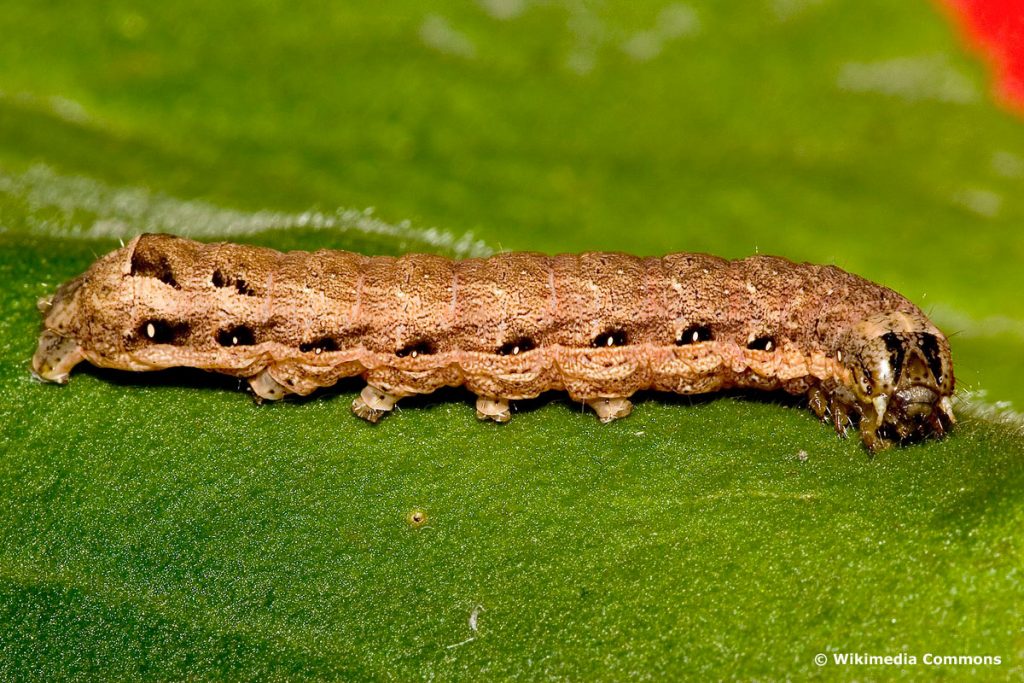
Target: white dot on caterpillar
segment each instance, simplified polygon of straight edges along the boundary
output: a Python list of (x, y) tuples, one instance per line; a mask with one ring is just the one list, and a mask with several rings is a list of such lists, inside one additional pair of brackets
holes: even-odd
[(417, 358), (419, 354), (420, 353), (416, 350), (413, 350), (409, 355), (413, 358)]
[(613, 336), (609, 335), (606, 342), (606, 346), (610, 347), (614, 345), (614, 340)]
[(837, 361), (842, 362), (842, 352), (841, 350), (837, 350), (836, 355)]
[(774, 345), (772, 341), (773, 340), (769, 340), (765, 342), (765, 346), (764, 351), (769, 351), (773, 350)]
[(238, 345), (238, 337), (236, 336), (232, 336), (231, 342), (232, 340), (232, 345)]
[(151, 322), (146, 325), (146, 336), (151, 339), (154, 339), (156, 335), (156, 329), (154, 324)]
[(517, 345), (513, 347), (512, 351), (512, 355), (518, 355), (520, 352), (520, 346)]
[(314, 351), (314, 352), (316, 355), (320, 355), (322, 353), (323, 349), (320, 347), (316, 347)]

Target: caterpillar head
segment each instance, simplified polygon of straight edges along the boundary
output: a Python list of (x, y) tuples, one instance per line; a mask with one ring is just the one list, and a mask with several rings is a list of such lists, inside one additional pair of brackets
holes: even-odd
[(873, 450), (885, 447), (894, 441), (905, 441), (931, 435), (942, 436), (954, 422), (951, 399), (955, 387), (948, 341), (923, 315), (897, 312), (868, 319), (855, 327), (850, 339), (852, 384), (850, 388), (860, 409), (862, 436)]

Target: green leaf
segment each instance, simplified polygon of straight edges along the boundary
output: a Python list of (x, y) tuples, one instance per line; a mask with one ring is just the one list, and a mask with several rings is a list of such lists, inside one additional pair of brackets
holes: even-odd
[[(0, 677), (5, 679), (500, 678), (738, 678), (1019, 677), (1023, 672), (1024, 419), (1007, 403), (1024, 401), (1023, 239), (1024, 126), (987, 102), (987, 77), (928, 3), (775, 1), (737, 7), (714, 4), (485, 2), (297, 7), (272, 3), (26, 4), (0, 13), (0, 441)], [(631, 418), (605, 426), (558, 394), (522, 404), (507, 426), (478, 423), (468, 393), (453, 390), (409, 401), (376, 427), (349, 414), (357, 382), (302, 400), (256, 406), (234, 381), (188, 370), (139, 376), (83, 367), (64, 388), (35, 383), (27, 371), (40, 323), (34, 302), (137, 231), (159, 231), (293, 248), (478, 255), (500, 248), (544, 250), (709, 251), (732, 257), (759, 251), (838, 265), (898, 289), (926, 308), (953, 338), (962, 420), (950, 438), (869, 457), (857, 441), (839, 439), (798, 404), (780, 396), (641, 397)], [(914, 654), (917, 666), (814, 665), (819, 653)], [(925, 666), (924, 654), (1001, 656), (1001, 665)]]

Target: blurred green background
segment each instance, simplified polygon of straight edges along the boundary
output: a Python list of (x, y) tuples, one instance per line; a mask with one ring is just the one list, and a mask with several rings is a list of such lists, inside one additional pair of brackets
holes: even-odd
[[(1000, 654), (1002, 667), (908, 667), (906, 677), (1022, 674), (1022, 421), (1011, 405), (1024, 405), (1024, 236), (1024, 122), (991, 104), (989, 77), (930, 2), (803, 0), (647, 2), (483, 0), (423, 3), (0, 2), (0, 437), (0, 671), (5, 678), (126, 677), (621, 678), (632, 675), (885, 677), (899, 670), (815, 667), (816, 652)], [(372, 429), (346, 414), (357, 383), (309, 400), (257, 408), (229, 382), (189, 373), (140, 377), (85, 369), (64, 389), (34, 384), (26, 373), (38, 326), (34, 300), (143, 229), (296, 248), (338, 247), (382, 254), (420, 249), (464, 257), (497, 250), (763, 253), (834, 264), (893, 287), (921, 305), (952, 338), (963, 426), (950, 439), (868, 458), (856, 441), (841, 441), (797, 406), (777, 399), (646, 397), (630, 419), (604, 428), (559, 397), (531, 403), (506, 428), (477, 424), (461, 391), (419, 401)], [(415, 508), (429, 516), (421, 529), (406, 520)]]

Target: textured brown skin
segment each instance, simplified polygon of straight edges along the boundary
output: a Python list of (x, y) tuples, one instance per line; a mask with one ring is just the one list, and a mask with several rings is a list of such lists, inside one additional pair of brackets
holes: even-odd
[[(735, 387), (784, 390), (809, 396), (811, 408), (842, 432), (858, 417), (862, 436), (871, 450), (930, 434), (941, 436), (952, 423), (953, 376), (948, 341), (917, 307), (897, 293), (832, 266), (793, 263), (778, 257), (755, 256), (733, 262), (704, 254), (674, 254), (659, 258), (641, 258), (619, 253), (562, 254), (504, 253), (485, 259), (456, 261), (436, 256), (369, 257), (341, 251), (289, 252), (231, 244), (204, 244), (168, 235), (144, 235), (107, 255), (40, 305), (46, 320), (32, 369), (42, 379), (63, 382), (78, 361), (137, 372), (184, 365), (254, 379), (266, 370), (284, 393), (306, 394), (355, 374), (392, 397), (431, 392), (441, 387), (463, 385), (481, 397), (522, 400), (549, 390), (566, 390), (575, 401), (626, 397), (643, 388), (689, 394)], [(711, 341), (679, 344), (682, 333), (698, 324), (714, 335)], [(536, 348), (499, 356), (518, 340), (529, 340)], [(770, 351), (747, 348), (750, 342), (770, 337)], [(884, 396), (890, 410), (877, 412), (877, 396)], [(903, 367), (893, 368), (895, 338)], [(623, 345), (604, 346), (609, 334)]]

